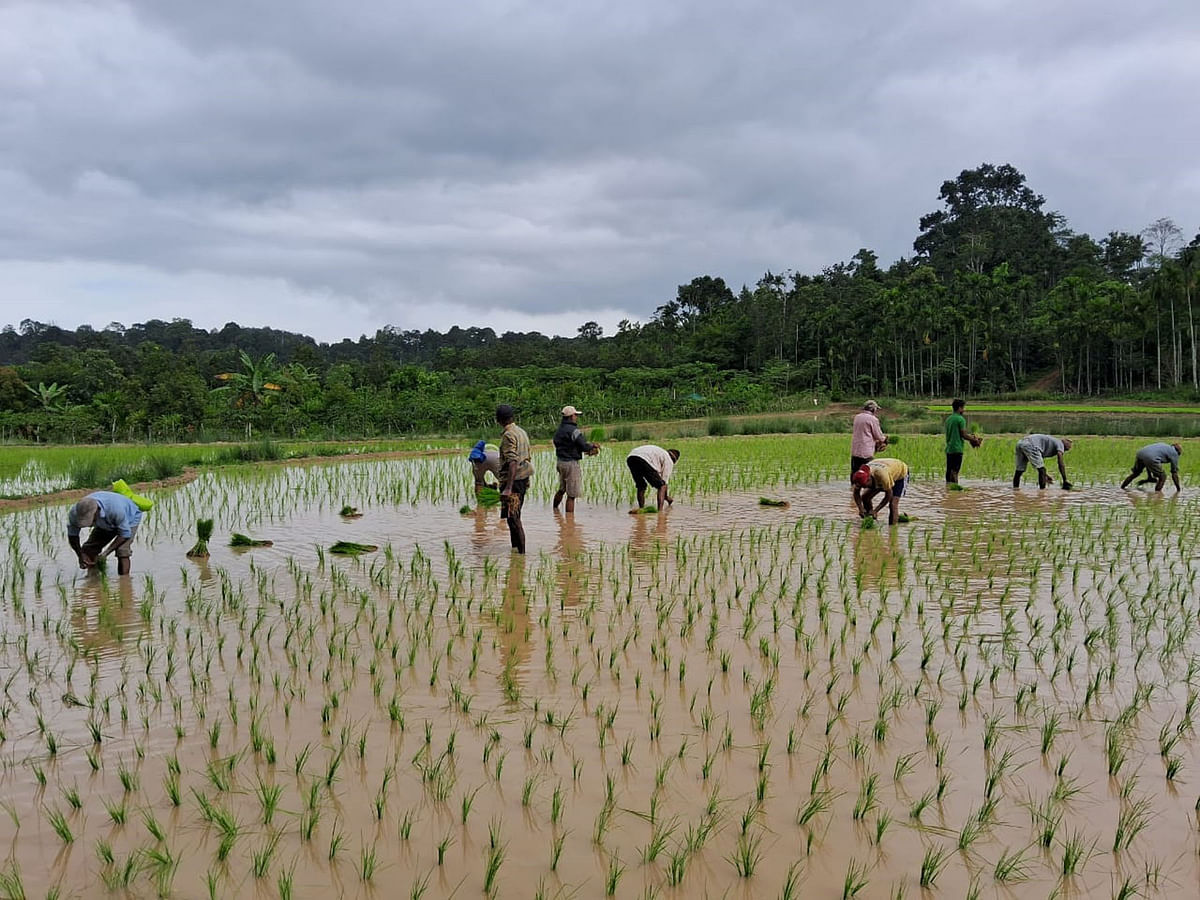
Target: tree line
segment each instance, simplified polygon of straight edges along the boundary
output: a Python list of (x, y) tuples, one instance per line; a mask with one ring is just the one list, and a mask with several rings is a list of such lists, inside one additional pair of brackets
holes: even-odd
[(1196, 299), (1200, 270), (1200, 233), (1190, 239), (1171, 219), (1162, 218), (1135, 232), (1113, 231), (1100, 238), (1073, 231), (1013, 166), (984, 164), (941, 184), (939, 208), (920, 218), (913, 254), (884, 268), (868, 248), (817, 273), (770, 272), (736, 292), (719, 276), (697, 276), (644, 322), (622, 321), (610, 336), (594, 322), (583, 323), (573, 338), (455, 326), (446, 332), (383, 328), (373, 336), (327, 344), (290, 332), (231, 324), (210, 332), (183, 319), (70, 330), (30, 320), (0, 330), (0, 436), (42, 440), (193, 439), (240, 436), (338, 437), (487, 428), (494, 404), (508, 401), (550, 428), (555, 408), (573, 402), (595, 420), (623, 420), (765, 411), (793, 406), (803, 397), (994, 395), (1019, 392), (1033, 385), (1064, 395), (1164, 393), (1200, 400), (1200, 367), (1197, 362)]

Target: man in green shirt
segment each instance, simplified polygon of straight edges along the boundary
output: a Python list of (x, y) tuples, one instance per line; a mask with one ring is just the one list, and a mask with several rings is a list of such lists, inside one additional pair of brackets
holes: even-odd
[(967, 431), (967, 424), (963, 413), (965, 401), (957, 398), (952, 401), (952, 413), (947, 419), (945, 425), (946, 443), (945, 447), (946, 461), (945, 480), (947, 484), (957, 484), (962, 463), (965, 442), (977, 448), (982, 441), (978, 436)]

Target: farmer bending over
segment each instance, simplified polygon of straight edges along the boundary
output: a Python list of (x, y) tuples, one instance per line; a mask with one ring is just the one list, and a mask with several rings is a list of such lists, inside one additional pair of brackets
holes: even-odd
[[(113, 492), (102, 491), (93, 493), (76, 502), (69, 508), (67, 534), (70, 547), (76, 552), (81, 570), (96, 567), (97, 562), (113, 553), (118, 559), (118, 575), (128, 575), (131, 570), (131, 545), (143, 515), (142, 510), (128, 497)], [(81, 528), (92, 528), (87, 540), (81, 547), (80, 536)]]
[(1122, 482), (1121, 487), (1126, 488), (1139, 474), (1146, 473), (1146, 477), (1137, 483), (1139, 487), (1152, 481), (1156, 483), (1156, 492), (1162, 492), (1167, 477), (1162, 466), (1169, 462), (1172, 479), (1177, 492), (1181, 491), (1180, 481), (1178, 473), (1179, 459), (1182, 449), (1181, 444), (1154, 443), (1141, 448), (1137, 453), (1134, 466), (1129, 476)]
[[(892, 458), (877, 458), (859, 467), (852, 477), (854, 503), (861, 518), (876, 517), (886, 505), (889, 509), (889, 524), (896, 524), (899, 516), (899, 502), (905, 491), (909, 470), (903, 461)], [(883, 495), (877, 507), (872, 510), (871, 503), (877, 493)]]
[(1038, 472), (1039, 488), (1043, 489), (1054, 480), (1047, 472), (1045, 466), (1045, 457), (1055, 456), (1062, 479), (1061, 487), (1069, 490), (1072, 486), (1067, 479), (1063, 454), (1071, 449), (1073, 442), (1069, 439), (1058, 439), (1045, 434), (1031, 434), (1019, 440), (1015, 450), (1015, 470), (1013, 478), (1013, 487), (1018, 488), (1027, 466), (1032, 465)]
[(656, 488), (658, 509), (662, 510), (665, 504), (673, 504), (673, 499), (668, 492), (668, 483), (673, 473), (673, 467), (680, 457), (680, 451), (673, 449), (666, 450), (656, 445), (648, 444), (633, 449), (629, 454), (626, 461), (635, 483), (638, 508), (643, 508), (645, 504), (645, 493), (648, 484)]
[(493, 487), (487, 483), (487, 474), (492, 474), (498, 481), (501, 476), (501, 469), (499, 451), (498, 447), (483, 440), (479, 440), (473, 447), (468, 457), (472, 465), (475, 495), (478, 498), (483, 487)]
[(514, 409), (506, 403), (497, 407), (495, 416), (496, 420), (504, 429), (499, 446), (501, 469), (500, 482), (501, 486), (502, 516), (507, 520), (512, 548), (524, 555), (526, 548), (526, 539), (521, 516), (523, 501), (533, 473), (530, 442), (527, 433), (514, 422)]

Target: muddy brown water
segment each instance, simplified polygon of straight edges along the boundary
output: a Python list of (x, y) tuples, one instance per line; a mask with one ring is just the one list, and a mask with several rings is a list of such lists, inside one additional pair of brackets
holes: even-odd
[[(755, 491), (678, 503), (664, 515), (630, 516), (622, 506), (581, 503), (575, 517), (557, 516), (535, 499), (525, 510), (530, 556), (513, 556), (497, 512), (459, 514), (455, 503), (366, 503), (362, 519), (342, 521), (331, 498), (279, 490), (279, 481), (225, 480), (222, 516), (275, 543), (271, 548), (231, 550), (221, 528), (206, 562), (185, 559), (192, 521), (214, 484), (203, 479), (161, 503), (137, 543), (131, 580), (76, 572), (59, 531), (64, 510), (31, 510), (1, 518), (6, 546), (0, 674), (4, 677), (1, 841), (29, 896), (124, 896), (472, 896), (486, 888), (503, 897), (779, 896), (791, 871), (800, 896), (842, 897), (858, 879), (860, 896), (1114, 896), (1125, 883), (1145, 896), (1198, 897), (1196, 739), (1198, 512), (1193, 500), (1099, 488), (1069, 493), (982, 483), (961, 494), (918, 481), (902, 506), (917, 522), (860, 531), (845, 485), (825, 482), (775, 492), (790, 508), (760, 508)], [(317, 551), (339, 538), (381, 545), (379, 552), (343, 559)], [(268, 825), (262, 797), (280, 793)]]

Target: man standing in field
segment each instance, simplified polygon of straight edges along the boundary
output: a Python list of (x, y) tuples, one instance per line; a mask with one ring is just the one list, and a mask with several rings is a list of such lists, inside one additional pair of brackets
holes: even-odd
[[(134, 501), (124, 495), (108, 491), (93, 492), (76, 502), (69, 508), (67, 534), (70, 547), (76, 552), (81, 570), (96, 567), (97, 562), (113, 553), (118, 559), (118, 575), (129, 575), (131, 570), (131, 545), (143, 514)], [(87, 541), (81, 545), (80, 536), (82, 528), (92, 528)]]
[(661, 512), (664, 508), (664, 504), (673, 504), (673, 499), (668, 492), (668, 483), (672, 477), (674, 465), (680, 457), (680, 451), (676, 449), (665, 450), (657, 445), (647, 444), (633, 449), (626, 458), (627, 465), (634, 480), (637, 493), (637, 502), (639, 511), (645, 504), (645, 495), (647, 484), (657, 489), (657, 507)]
[(1180, 455), (1182, 451), (1181, 444), (1154, 443), (1141, 448), (1137, 453), (1134, 465), (1130, 475), (1120, 485), (1124, 490), (1139, 474), (1146, 473), (1146, 477), (1138, 482), (1139, 487), (1153, 480), (1156, 484), (1155, 492), (1162, 492), (1167, 477), (1162, 466), (1169, 463), (1172, 479), (1177, 492), (1182, 492), (1178, 472)]
[(492, 474), (498, 482), (501, 475), (501, 467), (498, 447), (483, 440), (479, 440), (473, 447), (468, 457), (472, 465), (475, 494), (477, 498), (484, 486), (492, 486), (487, 483), (487, 474)]
[(851, 461), (850, 470), (852, 474), (873, 458), (875, 454), (887, 444), (888, 438), (882, 431), (878, 420), (879, 404), (873, 400), (868, 400), (864, 405), (863, 410), (854, 417), (852, 429)]
[[(878, 458), (860, 466), (851, 476), (854, 503), (861, 518), (877, 516), (886, 505), (889, 509), (889, 524), (896, 524), (899, 517), (899, 503), (904, 494), (910, 470), (903, 461), (892, 458)], [(872, 510), (871, 503), (877, 493), (883, 495), (877, 507)]]
[(969, 443), (974, 447), (978, 447), (982, 441), (976, 434), (967, 432), (967, 424), (964, 414), (965, 400), (955, 398), (952, 402), (952, 412), (945, 424), (946, 444), (945, 448), (946, 460), (945, 480), (947, 484), (957, 484), (963, 459), (964, 443)]
[(566, 496), (566, 513), (571, 514), (575, 511), (575, 500), (580, 496), (582, 486), (581, 459), (583, 455), (594, 455), (599, 452), (599, 445), (588, 441), (578, 426), (580, 411), (571, 404), (562, 408), (562, 419), (553, 439), (556, 454), (559, 486), (553, 498), (552, 507), (556, 513), (560, 503)]
[(1031, 465), (1038, 471), (1039, 489), (1043, 489), (1054, 480), (1046, 471), (1045, 457), (1055, 457), (1062, 480), (1061, 485), (1063, 489), (1069, 490), (1072, 486), (1067, 477), (1063, 455), (1072, 448), (1073, 442), (1069, 439), (1058, 439), (1045, 434), (1031, 434), (1019, 440), (1015, 450), (1015, 470), (1013, 478), (1013, 487), (1018, 488), (1026, 468)]
[(514, 422), (515, 416), (513, 408), (505, 403), (497, 407), (495, 416), (496, 420), (504, 429), (499, 446), (499, 455), (501, 467), (500, 484), (501, 488), (502, 516), (507, 520), (512, 548), (522, 555), (526, 550), (526, 539), (521, 516), (523, 501), (533, 473), (530, 442), (527, 433)]

